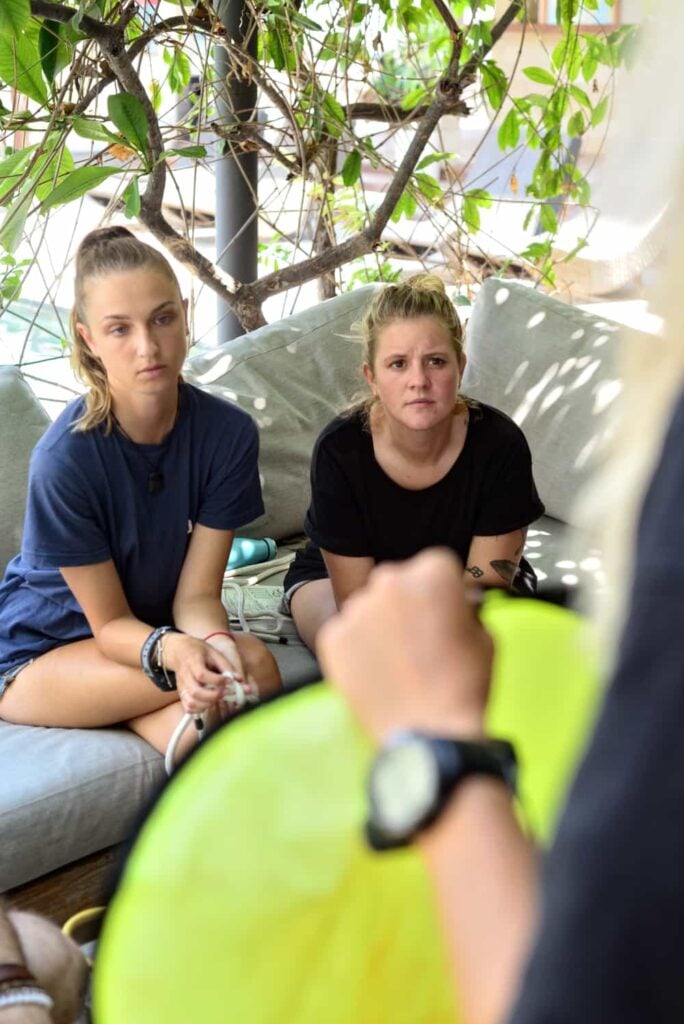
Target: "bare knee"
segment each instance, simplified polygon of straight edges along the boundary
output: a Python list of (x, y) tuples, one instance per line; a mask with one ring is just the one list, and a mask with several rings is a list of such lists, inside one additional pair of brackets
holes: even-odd
[(310, 650), (315, 653), (317, 635), (323, 624), (337, 612), (337, 608), (330, 580), (326, 578), (306, 583), (299, 587), (292, 596), (290, 603), (292, 617), (300, 637)]
[(52, 1018), (56, 1024), (74, 1024), (80, 1014), (88, 975), (88, 967), (84, 957), (77, 945), (60, 931), (51, 921), (29, 912), (10, 910), (8, 915), (20, 944), (28, 967), (41, 987), (50, 995), (54, 1002)]
[(269, 696), (281, 689), (282, 682), (279, 668), (277, 662), (272, 653), (262, 641), (250, 634), (239, 633), (234, 636), (246, 674), (251, 676), (257, 684), (261, 697)]

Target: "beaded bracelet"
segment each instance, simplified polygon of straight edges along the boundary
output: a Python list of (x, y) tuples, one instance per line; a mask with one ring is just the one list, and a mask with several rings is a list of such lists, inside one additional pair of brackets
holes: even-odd
[(14, 985), (19, 984), (26, 985), (27, 982), (32, 985), (36, 985), (36, 980), (34, 976), (25, 964), (12, 962), (8, 963), (0, 963), (0, 989), (7, 985)]
[(42, 1006), (49, 1012), (53, 1009), (54, 1003), (51, 997), (41, 988), (37, 985), (25, 985), (24, 987), (14, 988), (0, 993), (0, 1009), (7, 1007), (18, 1005), (35, 1005)]

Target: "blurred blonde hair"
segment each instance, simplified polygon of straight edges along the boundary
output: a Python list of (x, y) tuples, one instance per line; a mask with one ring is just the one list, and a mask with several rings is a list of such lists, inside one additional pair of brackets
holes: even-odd
[[(614, 409), (614, 426), (601, 463), (580, 502), (580, 516), (602, 550), (607, 584), (605, 593), (595, 600), (594, 612), (607, 666), (615, 658), (632, 588), (637, 529), (642, 503), (656, 467), (674, 406), (684, 384), (684, 311), (679, 294), (684, 267), (684, 220), (679, 220), (663, 265), (664, 269), (660, 283), (651, 298), (652, 307), (664, 318), (664, 331), (658, 336), (637, 335), (625, 330), (621, 338), (619, 361), (623, 387)], [(678, 195), (684, 198), (684, 173)]]
[(70, 318), (72, 341), (71, 364), (75, 373), (87, 387), (85, 395), (85, 412), (74, 424), (74, 431), (86, 431), (104, 422), (107, 433), (111, 430), (113, 421), (110, 389), (102, 362), (91, 351), (77, 328), (78, 323), (89, 324), (85, 291), (88, 283), (112, 273), (123, 273), (133, 270), (152, 269), (159, 272), (174, 284), (180, 296), (178, 281), (170, 265), (162, 253), (137, 238), (125, 227), (116, 225), (93, 230), (82, 239), (76, 254), (76, 269), (73, 306)]

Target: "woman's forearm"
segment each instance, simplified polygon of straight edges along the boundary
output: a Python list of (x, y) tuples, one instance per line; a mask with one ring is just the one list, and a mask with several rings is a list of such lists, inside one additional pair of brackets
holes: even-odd
[(461, 782), (449, 804), (434, 826), (422, 834), (419, 843), (434, 884), (460, 1003), (466, 1024), (502, 1024), (512, 1004), (535, 927), (537, 907), (538, 862), (536, 852), (521, 830), (515, 817), (510, 791), (500, 782), (482, 777), (472, 777)]
[(215, 631), (229, 631), (229, 620), (227, 612), (219, 598), (209, 595), (199, 595), (191, 598), (186, 598), (174, 604), (174, 619), (177, 628), (191, 635), (202, 638)]

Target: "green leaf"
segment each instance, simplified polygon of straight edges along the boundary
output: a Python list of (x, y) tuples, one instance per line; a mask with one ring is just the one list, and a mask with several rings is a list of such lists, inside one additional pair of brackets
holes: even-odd
[(591, 81), (594, 77), (598, 68), (598, 60), (594, 51), (592, 48), (588, 48), (584, 56), (582, 63), (582, 75), (585, 81), (587, 82)]
[(165, 150), (160, 154), (159, 160), (161, 161), (173, 156), (185, 157), (195, 159), (203, 158), (207, 156), (207, 148), (201, 145), (182, 147)]
[(542, 229), (553, 234), (558, 230), (558, 224), (557, 215), (553, 207), (549, 203), (545, 203), (541, 206), (540, 215), (540, 222)]
[(497, 134), (497, 141), (500, 149), (504, 151), (508, 149), (513, 149), (518, 145), (520, 137), (520, 117), (515, 107), (511, 107), (506, 115), (499, 128)]
[(27, 24), (31, 16), (30, 5), (30, 0), (3, 0), (0, 4), (0, 34), (16, 38), (20, 35)]
[(139, 216), (141, 206), (141, 200), (137, 178), (133, 178), (121, 195), (125, 205), (124, 210), (125, 216), (129, 219)]
[(574, 19), (579, 12), (580, 0), (558, 0), (557, 15), (558, 22), (566, 29), (570, 28)]
[(38, 42), (42, 71), (49, 85), (53, 85), (56, 74), (71, 62), (71, 47), (64, 41), (62, 24), (55, 21), (44, 20), (39, 30)]
[(66, 176), (74, 170), (74, 161), (71, 152), (64, 146), (58, 146), (59, 135), (55, 132), (47, 140), (48, 151), (36, 164), (31, 176), (37, 181), (34, 191), (36, 196), (41, 202), (48, 197), (53, 190), (64, 180)]
[(101, 142), (109, 144), (121, 144), (121, 137), (108, 130), (100, 121), (90, 118), (79, 116), (74, 116), (71, 122), (71, 126), (77, 135), (88, 140)]
[(265, 40), (266, 48), (270, 56), (276, 70), (281, 71), (285, 69), (286, 65), (286, 60), (284, 51), (280, 37), (280, 32), (276, 29), (270, 30), (266, 33)]
[(81, 167), (70, 173), (50, 195), (40, 204), (42, 213), (53, 207), (67, 204), (94, 189), (110, 176), (122, 173), (119, 169), (108, 167)]
[(440, 152), (436, 152), (428, 155), (422, 158), (417, 165), (417, 170), (421, 170), (437, 162), (453, 159), (456, 155), (454, 153)]
[(481, 222), (479, 208), (477, 203), (471, 196), (465, 195), (463, 205), (463, 218), (466, 225), (471, 231), (475, 231), (479, 230)]
[(7, 208), (0, 232), (0, 246), (10, 253), (16, 249), (23, 237), (32, 195), (32, 182), (28, 179), (21, 189), (19, 194), (12, 204)]
[(538, 83), (552, 86), (556, 84), (556, 80), (552, 73), (540, 67), (530, 67), (523, 69), (523, 74), (532, 81)]
[(29, 165), (37, 146), (34, 145), (15, 152), (0, 161), (0, 205), (7, 195), (16, 187)]
[(420, 104), (422, 100), (424, 100), (428, 94), (428, 90), (425, 86), (420, 85), (409, 91), (401, 100), (401, 106), (403, 110), (410, 111)]
[(597, 127), (605, 117), (609, 106), (609, 97), (605, 97), (593, 109), (591, 117), (591, 127)]
[(181, 93), (186, 89), (189, 84), (191, 76), (191, 66), (188, 58), (181, 48), (172, 51), (164, 50), (163, 55), (164, 62), (168, 65), (169, 69), (168, 81), (171, 89), (174, 93)]
[(415, 213), (417, 208), (417, 204), (415, 199), (408, 190), (405, 190), (400, 197), (391, 216), (392, 222), (396, 223), (403, 217), (411, 218)]
[(574, 85), (570, 85), (569, 88), (570, 93), (573, 99), (590, 111), (592, 108), (591, 100), (587, 93), (582, 89)]
[(0, 35), (0, 79), (20, 92), (42, 105), (47, 103), (48, 97), (46, 86), (40, 70), (40, 60), (37, 42), (37, 32), (33, 34), (25, 33), (15, 38)]
[(162, 89), (160, 83), (155, 79), (150, 80), (149, 88), (150, 98), (154, 113), (158, 115), (161, 109), (163, 97), (162, 96)]
[(525, 250), (520, 253), (521, 258), (528, 260), (532, 262), (545, 258), (549, 255), (551, 248), (551, 242), (548, 240), (544, 242), (535, 242), (530, 244)]
[(415, 172), (413, 176), (422, 195), (432, 204), (439, 205), (443, 199), (443, 191), (438, 181), (431, 175), (421, 172)]
[(110, 118), (131, 148), (147, 157), (149, 151), (147, 139), (148, 125), (145, 110), (140, 100), (130, 93), (124, 92), (108, 97), (108, 112)]
[(344, 162), (341, 173), (343, 182), (345, 186), (349, 187), (354, 185), (360, 176), (362, 160), (361, 153), (357, 150), (353, 150), (347, 156)]
[(495, 111), (499, 109), (505, 97), (508, 87), (508, 79), (505, 73), (492, 61), (484, 61), (481, 66), (482, 83), (484, 92), (487, 100), (493, 111)]
[(326, 92), (323, 97), (322, 106), (322, 110), (325, 120), (327, 129), (330, 134), (338, 138), (341, 133), (345, 121), (345, 111), (335, 97), (330, 93)]
[(581, 111), (576, 111), (569, 119), (567, 123), (567, 133), (570, 138), (582, 135), (586, 129), (584, 117)]

